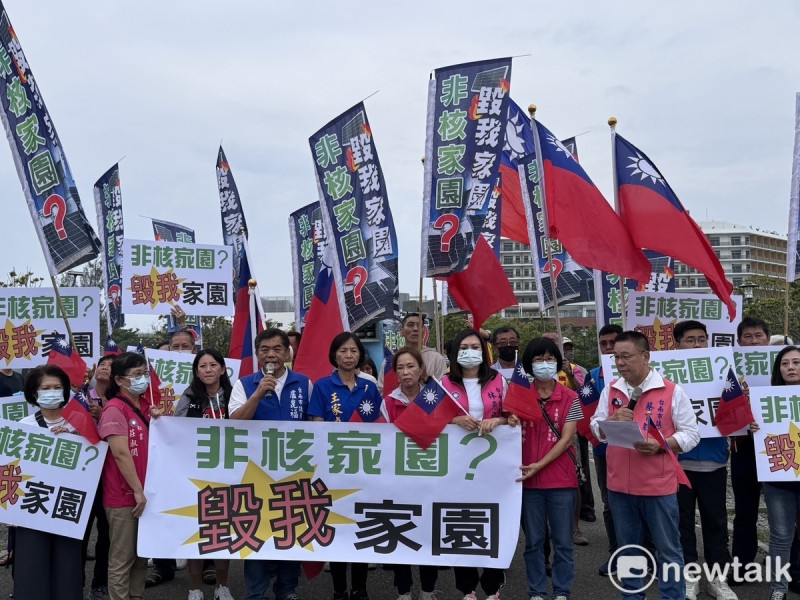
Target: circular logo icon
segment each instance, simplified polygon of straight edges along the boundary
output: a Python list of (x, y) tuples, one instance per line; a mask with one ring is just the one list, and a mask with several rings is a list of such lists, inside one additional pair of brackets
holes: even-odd
[[(647, 589), (656, 580), (656, 562), (654, 556), (644, 547), (634, 544), (630, 544), (619, 548), (612, 554), (609, 560), (609, 565), (615, 565), (615, 569), (610, 570), (609, 575), (612, 584), (619, 590), (628, 594), (640, 593)], [(634, 580), (643, 580), (647, 581), (641, 587), (634, 589), (625, 586), (626, 583), (632, 584)]]

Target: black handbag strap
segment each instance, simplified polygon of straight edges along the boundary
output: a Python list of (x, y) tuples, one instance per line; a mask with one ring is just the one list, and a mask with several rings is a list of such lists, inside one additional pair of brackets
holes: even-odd
[(120, 395), (116, 397), (121, 400), (131, 408), (134, 412), (141, 420), (145, 427), (149, 430), (149, 422), (144, 416), (140, 409), (127, 399)]
[(48, 426), (45, 420), (41, 411), (42, 410), (37, 410), (34, 415), (37, 422), (40, 427), (44, 428), (48, 428)]
[[(544, 401), (540, 397), (539, 401), (542, 412), (543, 417), (554, 434), (559, 441), (562, 437), (561, 435), (552, 421), (549, 417), (545, 409), (545, 405)], [(576, 467), (579, 467), (576, 457), (572, 451), (572, 447), (568, 445), (566, 452), (569, 456)]]

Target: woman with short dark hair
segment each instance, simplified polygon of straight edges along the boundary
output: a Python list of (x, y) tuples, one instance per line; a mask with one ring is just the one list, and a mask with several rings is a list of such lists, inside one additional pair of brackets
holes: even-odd
[[(20, 526), (16, 530), (14, 585), (14, 597), (20, 599), (53, 599), (82, 600), (83, 574), (81, 550), (82, 540)], [(74, 429), (61, 414), (70, 397), (70, 381), (66, 373), (55, 365), (44, 365), (31, 369), (25, 382), (24, 393), (25, 400), (38, 408), (35, 414), (23, 418), (19, 423), (46, 428), (55, 433), (76, 433)]]
[[(330, 376), (322, 378), (315, 383), (308, 409), (308, 414), (314, 421), (349, 422), (355, 411), (359, 413), (362, 421), (373, 421), (380, 416), (382, 399), (374, 382), (358, 376), (357, 370), (365, 353), (363, 345), (356, 335), (347, 331), (336, 336), (331, 344), (329, 352), (329, 361), (335, 369)], [(351, 588), (349, 600), (368, 600), (367, 587), (368, 564), (364, 563), (352, 563), (351, 568)], [(330, 562), (330, 570), (334, 587), (333, 600), (348, 600), (347, 570), (348, 563)]]

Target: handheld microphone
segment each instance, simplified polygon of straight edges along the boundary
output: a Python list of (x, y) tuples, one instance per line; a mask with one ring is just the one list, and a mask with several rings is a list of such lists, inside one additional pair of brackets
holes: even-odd
[[(267, 363), (264, 368), (265, 370), (265, 374), (268, 375), (272, 376), (274, 373), (275, 369), (275, 365), (272, 363)], [(273, 395), (273, 391), (268, 391), (265, 396), (267, 399), (271, 399)]]
[(635, 407), (643, 392), (641, 387), (636, 386), (632, 391), (629, 402), (627, 408), (633, 411)]

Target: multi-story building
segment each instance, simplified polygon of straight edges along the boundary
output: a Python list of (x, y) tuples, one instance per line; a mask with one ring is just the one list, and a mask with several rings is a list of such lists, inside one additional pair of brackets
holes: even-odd
[[(764, 230), (750, 226), (717, 221), (704, 221), (698, 223), (717, 255), (728, 279), (737, 289), (752, 276), (758, 275), (785, 280), (787, 255), (787, 241), (786, 237), (773, 231)], [(686, 265), (676, 261), (675, 267), (676, 291), (684, 293), (710, 293), (710, 289), (704, 276)]]

